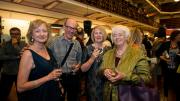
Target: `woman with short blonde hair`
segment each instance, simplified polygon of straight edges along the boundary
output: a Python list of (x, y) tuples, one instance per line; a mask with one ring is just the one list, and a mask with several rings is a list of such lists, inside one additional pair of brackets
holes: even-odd
[(100, 66), (102, 62), (102, 58), (105, 52), (111, 48), (106, 46), (102, 43), (106, 40), (107, 37), (107, 34), (105, 29), (104, 26), (97, 26), (95, 27), (94, 27), (92, 32), (91, 34), (91, 38), (93, 42), (93, 43), (87, 46), (87, 54), (86, 58), (88, 59), (81, 67), (82, 72), (87, 72), (87, 97), (88, 101), (103, 101), (102, 97), (103, 87), (103, 82), (102, 80), (97, 73), (99, 70)]

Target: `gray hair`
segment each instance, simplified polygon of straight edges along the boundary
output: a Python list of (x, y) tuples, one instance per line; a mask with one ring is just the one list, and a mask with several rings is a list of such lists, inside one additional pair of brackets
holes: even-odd
[(113, 41), (112, 35), (117, 32), (122, 33), (124, 33), (125, 37), (128, 39), (130, 35), (130, 31), (128, 27), (121, 25), (119, 25), (112, 28), (111, 40)]

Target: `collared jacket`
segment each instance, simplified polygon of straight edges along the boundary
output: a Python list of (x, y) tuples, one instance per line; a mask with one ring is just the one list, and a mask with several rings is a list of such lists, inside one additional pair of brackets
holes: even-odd
[(104, 86), (104, 101), (110, 101), (110, 96), (112, 96), (112, 101), (118, 101), (118, 94), (117, 85), (120, 84), (136, 84), (140, 83), (140, 79), (142, 79), (145, 83), (149, 82), (151, 78), (150, 74), (150, 70), (149, 65), (147, 59), (142, 50), (136, 47), (128, 46), (125, 52), (121, 58), (119, 63), (118, 63), (117, 67), (115, 67), (115, 60), (116, 56), (115, 55), (116, 47), (109, 51), (104, 55), (103, 60), (100, 71), (100, 75), (103, 75), (104, 70), (108, 68), (113, 69), (115, 68), (120, 72), (124, 73), (125, 75), (125, 77), (123, 79), (116, 82), (112, 84), (110, 81), (106, 80), (106, 82)]

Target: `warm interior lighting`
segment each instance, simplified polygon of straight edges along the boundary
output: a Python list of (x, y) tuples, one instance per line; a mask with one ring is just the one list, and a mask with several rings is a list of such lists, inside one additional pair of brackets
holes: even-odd
[(54, 1), (44, 6), (45, 9), (51, 9), (58, 5), (60, 2), (58, 1)]
[(162, 11), (155, 6), (150, 0), (144, 0), (148, 3), (161, 14), (179, 14), (180, 12), (180, 11), (174, 12), (166, 12)]
[(146, 32), (145, 30), (144, 35), (146, 35), (150, 36), (150, 34), (147, 30)]
[(22, 2), (24, 0), (12, 0), (13, 2), (18, 3)]
[[(3, 18), (3, 26), (5, 26), (3, 30), (3, 32), (9, 34), (9, 29), (13, 27), (18, 27), (21, 31), (21, 37), (25, 37), (29, 27), (30, 21), (25, 20), (13, 19), (9, 19)], [(25, 38), (26, 42), (27, 40), (26, 39), (28, 38)]]
[(52, 37), (56, 36), (56, 33), (52, 33), (52, 35), (51, 33)]
[(153, 13), (146, 14), (146, 17), (151, 17), (156, 15), (158, 13), (155, 12)]
[(180, 1), (180, 0), (173, 0), (176, 2)]

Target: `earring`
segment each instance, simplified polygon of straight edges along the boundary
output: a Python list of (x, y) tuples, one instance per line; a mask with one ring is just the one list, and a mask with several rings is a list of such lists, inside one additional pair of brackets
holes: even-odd
[(35, 39), (31, 38), (31, 42), (35, 41), (33, 40)]

